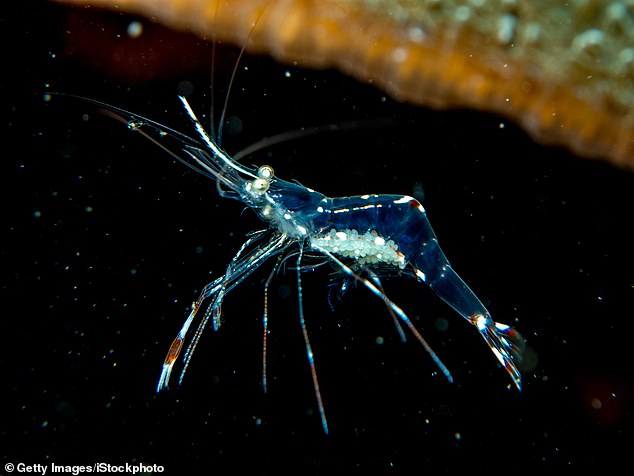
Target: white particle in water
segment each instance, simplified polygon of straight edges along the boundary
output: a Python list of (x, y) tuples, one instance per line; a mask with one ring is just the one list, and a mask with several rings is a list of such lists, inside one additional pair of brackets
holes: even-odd
[(128, 26), (127, 31), (128, 36), (134, 39), (138, 38), (142, 33), (143, 31), (143, 26), (140, 22), (136, 21), (132, 21)]

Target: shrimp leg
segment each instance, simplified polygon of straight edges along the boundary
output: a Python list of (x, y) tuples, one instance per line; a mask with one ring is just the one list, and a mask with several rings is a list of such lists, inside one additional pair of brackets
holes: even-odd
[[(184, 366), (179, 379), (179, 384), (182, 380), (193, 352), (210, 317), (218, 308), (218, 296), (224, 296), (245, 279), (267, 259), (279, 253), (289, 245), (287, 235), (281, 234), (272, 238), (264, 245), (255, 249), (250, 253), (239, 259), (233, 260), (225, 275), (208, 284), (201, 293), (197, 301), (192, 304), (192, 308), (189, 315), (181, 329), (172, 343), (165, 359), (157, 387), (157, 392), (167, 388), (173, 367), (178, 358), (188, 331), (202, 304), (207, 299), (213, 299), (186, 351), (184, 358)], [(243, 252), (246, 246), (242, 246), (239, 253)], [(253, 241), (253, 237), (247, 240), (247, 244)]]
[(310, 342), (304, 317), (302, 291), (301, 276), (302, 269), (301, 266), (301, 260), (303, 256), (303, 245), (300, 241), (299, 246), (299, 251), (297, 261), (297, 267), (298, 301), (300, 323), (304, 339), (305, 346), (310, 367), (313, 384), (316, 397), (321, 418), (323, 430), (326, 435), (328, 434), (328, 426), (326, 418), (315, 366), (314, 360), (314, 356)]
[(264, 285), (264, 305), (262, 323), (263, 328), (262, 353), (262, 384), (263, 392), (266, 394), (268, 390), (267, 379), (267, 353), (268, 325), (268, 290), (273, 277), (277, 272), (284, 259), (284, 255), (280, 255), (277, 260), (271, 272)]
[(371, 292), (384, 301), (384, 302), (401, 320), (410, 330), (415, 337), (428, 353), (449, 382), (453, 382), (453, 378), (449, 370), (436, 354), (427, 342), (422, 336), (402, 309), (387, 297), (385, 293), (380, 290), (369, 280), (358, 275), (351, 269), (327, 250), (313, 243), (312, 247), (329, 258), (343, 270), (346, 274), (359, 281), (368, 288)]

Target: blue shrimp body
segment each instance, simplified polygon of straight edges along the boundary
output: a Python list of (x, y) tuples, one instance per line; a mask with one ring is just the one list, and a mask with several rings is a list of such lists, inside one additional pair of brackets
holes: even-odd
[(300, 229), (305, 230), (309, 242), (318, 248), (325, 249), (336, 255), (355, 259), (365, 265), (378, 264), (388, 264), (402, 269), (409, 265), (419, 280), (426, 283), (438, 296), (470, 323), (477, 328), (497, 358), (510, 375), (517, 387), (521, 389), (521, 376), (515, 364), (523, 352), (523, 339), (515, 330), (504, 324), (496, 323), (492, 320), (488, 311), (473, 292), (453, 269), (441, 248), (421, 204), (413, 197), (398, 195), (371, 195), (331, 198), (297, 185), (280, 181), (273, 192), (276, 202), (282, 204), (288, 218), (295, 222), (300, 221)]

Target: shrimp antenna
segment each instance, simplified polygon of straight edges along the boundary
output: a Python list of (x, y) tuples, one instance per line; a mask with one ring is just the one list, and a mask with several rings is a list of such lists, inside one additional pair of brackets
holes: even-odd
[(231, 74), (227, 89), (219, 122), (217, 136), (218, 145), (221, 145), (223, 128), (225, 122), (226, 112), (228, 108), (229, 99), (241, 60), (244, 54), (257, 25), (269, 6), (271, 2), (268, 2), (259, 13), (255, 20), (253, 22), (245, 40), (243, 45), (240, 50)]
[(184, 96), (180, 95), (178, 97), (182, 103), (189, 117), (193, 123), (198, 133), (201, 138), (213, 153), (217, 157), (227, 166), (236, 170), (237, 171), (253, 178), (258, 178), (252, 172), (240, 166), (225, 152), (221, 149), (214, 139), (210, 137), (201, 124), (187, 100)]
[[(214, 31), (212, 37), (212, 42), (211, 77), (210, 86), (212, 98), (210, 109), (210, 125), (211, 137), (215, 137), (216, 142), (220, 148), (222, 144), (222, 135), (230, 96), (240, 63), (249, 42), (256, 27), (267, 8), (269, 4), (267, 3), (257, 16), (250, 29), (243, 45), (240, 50), (232, 71), (225, 96), (219, 122), (217, 128), (217, 133), (214, 133), (215, 125), (215, 120), (213, 94), (213, 89), (215, 73), (216, 40)], [(219, 179), (216, 182), (216, 188), (219, 194), (223, 196), (225, 192), (222, 188)], [(214, 18), (217, 16), (218, 8), (218, 3), (215, 4)]]
[(256, 152), (279, 144), (314, 136), (324, 133), (341, 132), (348, 132), (363, 129), (382, 129), (386, 127), (394, 127), (398, 126), (398, 122), (392, 119), (386, 118), (363, 120), (352, 120), (340, 122), (335, 124), (329, 123), (321, 125), (305, 127), (298, 129), (282, 132), (262, 139), (231, 155), (235, 161), (239, 161), (248, 156)]
[[(213, 102), (214, 94), (215, 72), (216, 44), (216, 38), (215, 29), (212, 30), (211, 45), (211, 58), (210, 79), (210, 83), (209, 88), (211, 97), (210, 106), (210, 125), (209, 125), (211, 137), (216, 137), (219, 145), (221, 141), (219, 135), (216, 135), (215, 131), (216, 127), (215, 124), (214, 101)], [(214, 16), (214, 24), (218, 24), (216, 22), (219, 2), (215, 3)]]

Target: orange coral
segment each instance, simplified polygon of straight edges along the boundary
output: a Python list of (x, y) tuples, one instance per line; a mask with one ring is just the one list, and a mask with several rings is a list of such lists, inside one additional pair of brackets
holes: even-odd
[(399, 99), (441, 108), (468, 107), (498, 112), (517, 121), (539, 141), (566, 145), (580, 155), (606, 158), (620, 165), (634, 168), (634, 1), (628, 0), (607, 3), (597, 0), (546, 1), (484, 0), (230, 0), (64, 0), (68, 3), (100, 6), (150, 16), (173, 28), (243, 44), (256, 21), (257, 25), (249, 41), (248, 50), (267, 53), (281, 61), (293, 61), (313, 67), (334, 66), (363, 80), (372, 81)]

